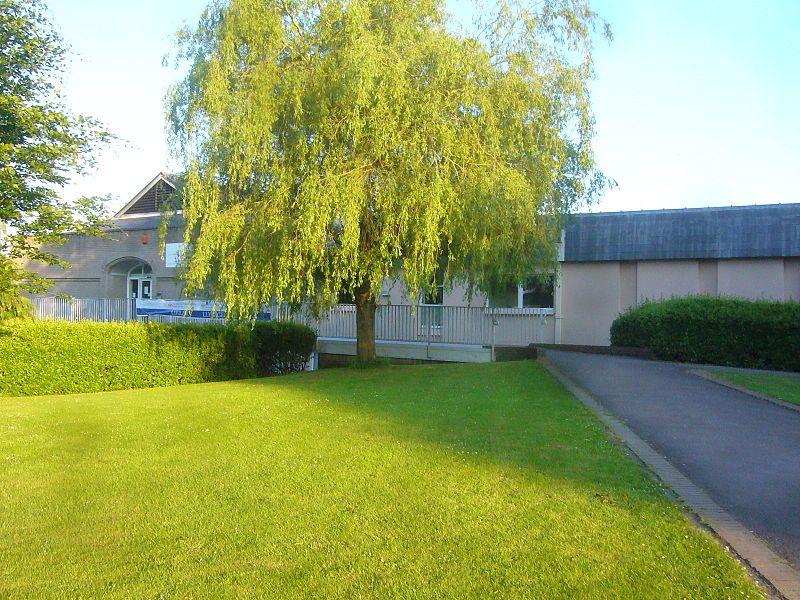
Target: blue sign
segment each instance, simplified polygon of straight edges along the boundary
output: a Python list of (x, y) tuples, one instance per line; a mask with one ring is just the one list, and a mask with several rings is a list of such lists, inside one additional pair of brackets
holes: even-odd
[[(224, 304), (211, 301), (193, 300), (164, 300), (136, 299), (136, 316), (142, 316), (159, 315), (181, 317), (189, 317), (202, 319), (221, 318), (226, 318), (226, 308)], [(269, 311), (265, 310), (257, 316), (257, 320), (271, 320), (271, 315)]]

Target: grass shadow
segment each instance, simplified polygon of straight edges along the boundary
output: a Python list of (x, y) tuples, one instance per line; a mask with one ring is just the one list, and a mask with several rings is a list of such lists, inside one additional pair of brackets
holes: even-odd
[(331, 405), (371, 417), (375, 433), (403, 440), (415, 440), (473, 460), (509, 466), (523, 473), (566, 480), (573, 484), (594, 489), (599, 493), (613, 491), (636, 496), (662, 495), (658, 484), (633, 461), (623, 457), (625, 448), (609, 431), (541, 366), (532, 361), (492, 364), (454, 364), (395, 366), (354, 371), (350, 369), (332, 370), (269, 381), (269, 383), (297, 387), (310, 397), (322, 398)]

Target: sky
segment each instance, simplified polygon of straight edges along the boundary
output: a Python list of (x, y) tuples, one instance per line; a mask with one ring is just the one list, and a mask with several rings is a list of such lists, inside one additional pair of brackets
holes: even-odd
[[(591, 86), (597, 133), (594, 143), (599, 168), (618, 184), (587, 210), (607, 211), (800, 202), (800, 3), (796, 0), (595, 0), (591, 5), (611, 26), (615, 38), (610, 43), (598, 36), (595, 54), (596, 77)], [(174, 48), (173, 35), (179, 28), (196, 23), (207, 0), (48, 0), (51, 22), (72, 51), (63, 75), (63, 92), (70, 110), (97, 118), (121, 140), (99, 153), (95, 171), (75, 179), (62, 193), (68, 198), (90, 195), (112, 195), (111, 210), (120, 208), (160, 171), (174, 171), (180, 167), (168, 152), (163, 105), (167, 87), (179, 74), (163, 60)], [(452, 12), (465, 10), (458, 0), (447, 0)]]

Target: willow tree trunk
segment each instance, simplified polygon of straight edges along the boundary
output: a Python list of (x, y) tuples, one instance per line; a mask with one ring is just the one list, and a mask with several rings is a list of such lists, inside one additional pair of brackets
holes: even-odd
[(355, 295), (356, 311), (357, 356), (360, 360), (367, 361), (373, 361), (376, 357), (375, 328), (376, 300), (375, 295), (368, 283), (362, 283), (356, 291)]

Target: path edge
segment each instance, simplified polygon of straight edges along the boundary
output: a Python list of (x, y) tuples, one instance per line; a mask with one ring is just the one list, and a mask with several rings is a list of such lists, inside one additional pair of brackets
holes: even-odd
[(787, 600), (800, 600), (800, 574), (769, 548), (755, 535), (712, 500), (705, 491), (692, 482), (654, 449), (546, 358), (538, 359), (552, 375), (585, 406), (599, 418), (603, 424), (621, 439), (632, 453), (679, 497), (693, 513), (734, 551), (745, 563), (783, 598)]
[(728, 381), (716, 376), (711, 372), (700, 369), (689, 369), (688, 373), (692, 375), (711, 382), (728, 388), (748, 395), (758, 399), (767, 401), (782, 407), (796, 412), (800, 412), (800, 406), (769, 395)]

